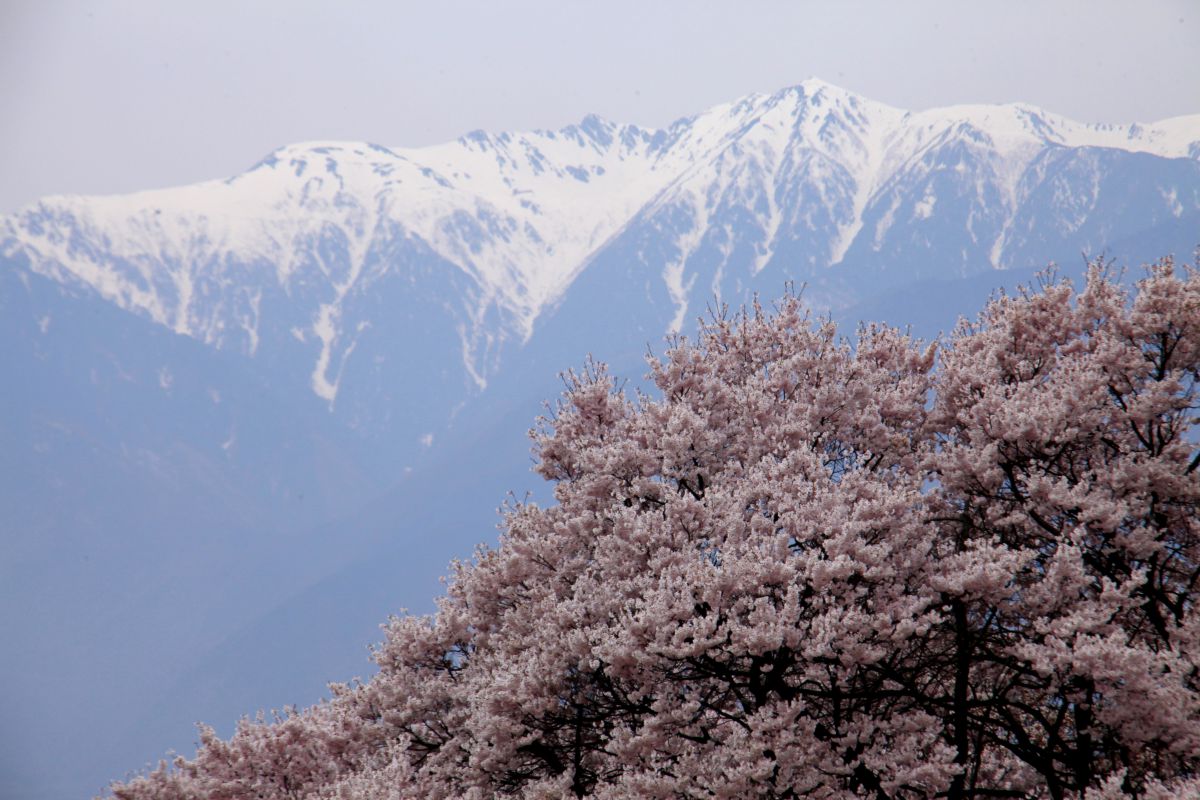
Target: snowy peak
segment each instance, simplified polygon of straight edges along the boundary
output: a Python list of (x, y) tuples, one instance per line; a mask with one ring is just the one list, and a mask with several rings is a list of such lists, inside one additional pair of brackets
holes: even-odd
[[(672, 327), (680, 326), (696, 296), (737, 292), (755, 279), (821, 281), (833, 305), (882, 275), (961, 274), (1022, 263), (1036, 242), (1096, 248), (1155, 225), (1189, 219), (1200, 209), (1195, 173), (1200, 155), (1200, 115), (1126, 126), (1082, 124), (1024, 104), (965, 105), (915, 112), (899, 110), (813, 78), (770, 94), (752, 94), (653, 130), (591, 116), (556, 131), (470, 133), (443, 145), (415, 149), (349, 142), (308, 142), (280, 147), (241, 176), (189, 186), (113, 197), (50, 197), (7, 218), (0, 229), (0, 254), (61, 282), (86, 286), (121, 307), (217, 347), (255, 354), (266, 340), (309, 348), (311, 389), (333, 404), (349, 356), (376, 321), (364, 310), (385, 286), (440, 287), (472, 383), (483, 385), (507, 343), (528, 341), (543, 310), (560, 304), (582, 271), (618, 251), (658, 283), (673, 308)], [(1137, 156), (1183, 163), (1138, 172), (1122, 160)], [(1125, 210), (1122, 194), (1144, 196), (1148, 206)]]

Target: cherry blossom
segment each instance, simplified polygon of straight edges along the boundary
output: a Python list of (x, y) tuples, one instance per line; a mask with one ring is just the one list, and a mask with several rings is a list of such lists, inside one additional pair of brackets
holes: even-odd
[(991, 301), (979, 317), (932, 344), (883, 326), (864, 325), (851, 343), (789, 295), (770, 310), (722, 311), (649, 364), (656, 393), (629, 397), (600, 363), (568, 374), (565, 396), (532, 431), (539, 475), (554, 483), (554, 504), (507, 506), (500, 544), (456, 565), (436, 615), (390, 619), (375, 657), (381, 671), (366, 684), (337, 687), (328, 702), (272, 720), (244, 721), (227, 742), (202, 729), (199, 753), (112, 789), (118, 800), (282, 798), (768, 798), (1182, 798), (1200, 795), (1200, 622), (1194, 604), (1200, 572), (1200, 456), (1196, 433), (1200, 363), (1200, 274), (1167, 260), (1127, 292), (1097, 263), (1080, 289), (1055, 281)]

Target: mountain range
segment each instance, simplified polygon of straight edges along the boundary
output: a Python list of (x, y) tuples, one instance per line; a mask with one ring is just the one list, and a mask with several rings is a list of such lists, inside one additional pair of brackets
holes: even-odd
[(1022, 104), (903, 111), (813, 79), (770, 95), (752, 95), (654, 130), (590, 117), (557, 131), (475, 133), (426, 149), (321, 141), (282, 147), (240, 175), (189, 186), (112, 197), (50, 196), (0, 220), (0, 367), (10, 378), (1, 425), (5, 556), (0, 562), (0, 633), (14, 654), (0, 666), (6, 720), (0, 736), (0, 793), (7, 797), (58, 797), (91, 792), (171, 748), (187, 749), (197, 717), (226, 730), (239, 713), (317, 700), (325, 681), (368, 671), (364, 648), (389, 611), (428, 609), (447, 562), (494, 538), (495, 508), (509, 491), (549, 498), (531, 479), (524, 432), (555, 389), (555, 375), (592, 353), (637, 382), (643, 354), (670, 333), (689, 333), (707, 308), (798, 288), (815, 310), (847, 323), (882, 317), (930, 337), (976, 309), (992, 288), (1024, 280), (1053, 260), (1076, 273), (1087, 256), (1133, 265), (1173, 253), (1186, 261), (1200, 242), (1200, 115), (1126, 126), (1083, 124)]

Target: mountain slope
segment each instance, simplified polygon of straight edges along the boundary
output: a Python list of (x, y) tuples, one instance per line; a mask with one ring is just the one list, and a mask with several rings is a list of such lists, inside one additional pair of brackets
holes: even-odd
[(481, 388), (513, 347), (529, 338), (546, 308), (562, 300), (581, 271), (614, 249), (660, 273), (654, 280), (676, 308), (670, 325), (681, 325), (697, 295), (735, 295), (765, 270), (774, 287), (791, 278), (827, 287), (812, 299), (837, 308), (867, 283), (971, 273), (1027, 265), (1034, 253), (1098, 252), (1112, 240), (1200, 213), (1200, 115), (1149, 125), (1082, 125), (1024, 105), (951, 107), (910, 114), (813, 80), (768, 96), (754, 95), (652, 131), (591, 117), (559, 131), (491, 135), (478, 131), (445, 145), (413, 150), (347, 143), (312, 143), (281, 148), (243, 175), (188, 187), (103, 198), (51, 197), (5, 220), (0, 251), (59, 281), (81, 282), (121, 307), (212, 345), (246, 353), (291, 351), (314, 393), (332, 404), (364, 331), (382, 320), (366, 297), (387, 295), (406, 306), (442, 307), (422, 327), (458, 339), (464, 381)]

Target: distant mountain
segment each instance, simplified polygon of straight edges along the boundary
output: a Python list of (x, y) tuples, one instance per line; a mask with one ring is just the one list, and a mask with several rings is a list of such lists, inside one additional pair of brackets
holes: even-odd
[[(560, 131), (467, 135), (452, 143), (415, 150), (349, 142), (284, 146), (241, 175), (191, 186), (112, 197), (50, 197), (0, 221), (0, 367), (12, 384), (0, 397), (0, 504), (6, 509), (0, 577), (0, 635), (15, 655), (0, 662), (7, 727), (0, 729), (0, 796), (77, 796), (173, 747), (185, 749), (196, 717), (227, 727), (239, 712), (317, 699), (324, 681), (366, 670), (365, 657), (335, 640), (369, 641), (375, 624), (403, 605), (425, 609), (448, 560), (493, 537), (494, 509), (506, 492), (533, 489), (522, 433), (555, 390), (555, 374), (594, 352), (636, 379), (641, 355), (670, 331), (688, 331), (715, 297), (735, 304), (801, 285), (813, 306), (852, 323), (863, 312), (932, 333), (975, 309), (991, 287), (1024, 279), (1051, 260), (1078, 267), (1083, 253), (1133, 264), (1172, 252), (1188, 258), (1200, 241), (1200, 114), (1143, 125), (1086, 125), (1024, 105), (964, 106), (907, 113), (814, 80), (773, 94), (750, 96), (654, 130), (589, 117)], [(78, 754), (78, 772), (53, 782), (64, 747)], [(50, 683), (62, 688), (47, 698), (11, 688)], [(264, 684), (255, 675), (292, 675), (293, 685)]]
[(480, 387), (500, 367), (504, 353), (533, 335), (547, 308), (570, 297), (572, 284), (593, 265), (619, 261), (648, 285), (677, 329), (712, 295), (740, 298), (746, 287), (800, 279), (820, 288), (813, 298), (835, 308), (867, 287), (1043, 263), (1050, 253), (1100, 252), (1120, 241), (1183, 221), (1200, 230), (1200, 114), (1149, 125), (1084, 125), (1023, 105), (954, 107), (914, 113), (888, 107), (815, 80), (769, 95), (753, 95), (654, 131), (589, 117), (560, 131), (492, 135), (478, 130), (450, 144), (413, 150), (352, 143), (313, 143), (280, 148), (247, 172), (223, 181), (115, 197), (48, 197), (4, 221), (0, 241), (4, 256), (63, 283), (81, 283), (118, 306), (221, 349), (291, 355), (306, 364), (311, 391), (333, 404), (355, 353), (387, 317), (400, 314), (422, 330), (453, 332), (466, 376)]

